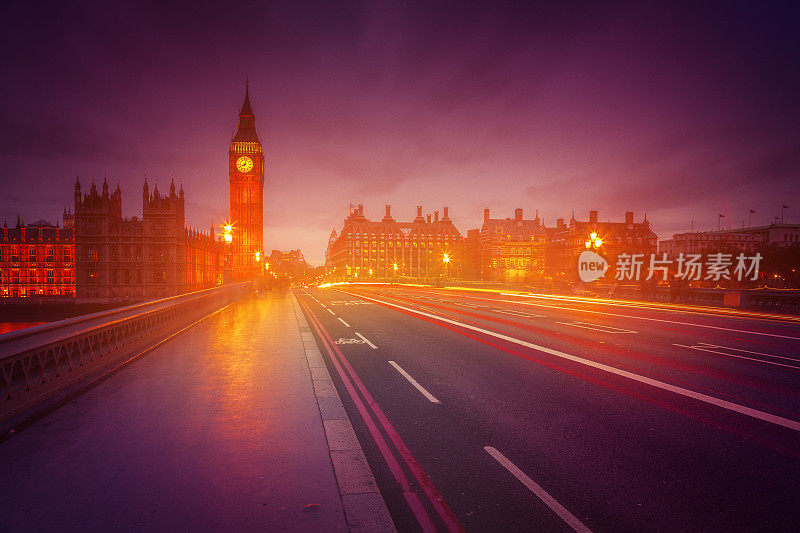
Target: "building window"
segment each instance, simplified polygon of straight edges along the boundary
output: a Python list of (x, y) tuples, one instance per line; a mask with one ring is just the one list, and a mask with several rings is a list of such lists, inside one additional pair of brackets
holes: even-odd
[(19, 262), (20, 260), (19, 251), (19, 247), (17, 246), (13, 246), (12, 249), (12, 262)]
[(87, 260), (90, 261), (98, 261), (99, 257), (99, 255), (97, 249), (92, 248), (88, 250), (87, 255)]
[(28, 261), (31, 262), (36, 262), (37, 259), (35, 247), (31, 246), (28, 250)]

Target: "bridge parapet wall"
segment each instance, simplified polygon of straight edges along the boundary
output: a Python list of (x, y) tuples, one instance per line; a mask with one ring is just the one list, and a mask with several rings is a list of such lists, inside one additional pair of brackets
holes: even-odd
[(22, 414), (30, 415), (57, 400), (59, 395), (94, 376), (103, 369), (140, 353), (211, 313), (251, 292), (253, 288), (251, 282), (238, 283), (55, 322), (0, 335), (0, 425), (6, 426), (10, 420)]

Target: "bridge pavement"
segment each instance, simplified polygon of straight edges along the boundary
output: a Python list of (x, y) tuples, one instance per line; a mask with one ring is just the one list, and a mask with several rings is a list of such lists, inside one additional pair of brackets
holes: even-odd
[[(348, 530), (344, 508), (360, 501), (359, 509), (379, 508), (376, 515), (389, 520), (365, 460), (338, 461), (327, 442), (346, 442), (350, 428), (340, 404), (332, 405), (339, 397), (324, 399), (325, 377), (330, 381), (310, 333), (291, 294), (252, 296), (209, 316), (205, 320), (134, 361), (0, 444), (0, 530)], [(356, 472), (356, 491), (351, 474), (350, 492), (358, 492), (358, 479), (372, 494), (340, 495), (339, 485), (347, 484), (348, 473)], [(367, 524), (371, 517), (349, 515), (351, 530)], [(321, 365), (311, 382), (314, 359)], [(335, 418), (329, 428), (322, 419)]]

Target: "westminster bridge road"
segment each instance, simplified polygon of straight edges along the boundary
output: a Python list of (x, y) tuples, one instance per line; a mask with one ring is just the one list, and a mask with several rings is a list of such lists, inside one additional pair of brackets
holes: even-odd
[(753, 531), (797, 531), (800, 516), (800, 319), (729, 310), (513, 293), (364, 284), (311, 288), (298, 293), (392, 514), (399, 529), (406, 530), (424, 522), (404, 500), (408, 487), (424, 496), (426, 514), (438, 527), (474, 531)]
[[(163, 329), (128, 356), (58, 393), (48, 409), (13, 425), (16, 432), (0, 441), (0, 530), (231, 530), (486, 531), (793, 530), (800, 521), (800, 354), (800, 322), (796, 318), (705, 308), (512, 293), (381, 285), (343, 285), (281, 293), (230, 295), (226, 301), (185, 307), (195, 313), (178, 323), (154, 320), (148, 325)], [(49, 351), (28, 345), (32, 364), (1, 359), (8, 403), (38, 388), (39, 363), (44, 387), (71, 366), (55, 359), (56, 374), (47, 370)], [(67, 348), (69, 365), (95, 354), (117, 350), (122, 329), (106, 341), (86, 324), (76, 351)]]

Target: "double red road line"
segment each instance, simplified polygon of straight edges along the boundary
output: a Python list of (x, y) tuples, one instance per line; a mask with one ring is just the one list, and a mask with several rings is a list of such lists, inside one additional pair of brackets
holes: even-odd
[(455, 532), (465, 531), (460, 523), (400, 436), (327, 331), (313, 313), (306, 303), (298, 299), (322, 343), (354, 404), (365, 423), (370, 433), (393, 476), (401, 487), (404, 497), (423, 531), (430, 532), (436, 531), (436, 527), (420, 497), (414, 489), (381, 430), (381, 427), (408, 470), (416, 480), (426, 497), (448, 531)]

